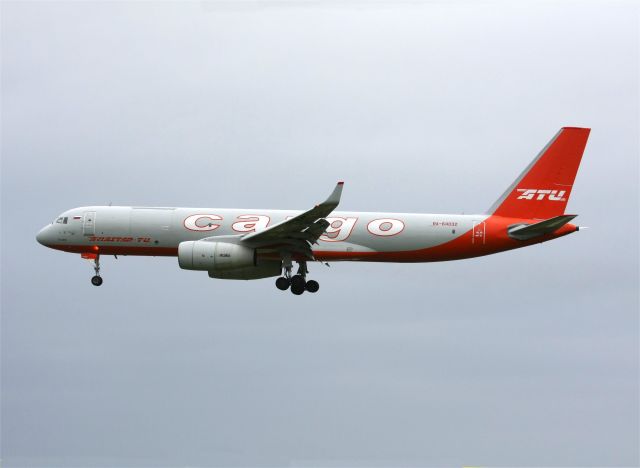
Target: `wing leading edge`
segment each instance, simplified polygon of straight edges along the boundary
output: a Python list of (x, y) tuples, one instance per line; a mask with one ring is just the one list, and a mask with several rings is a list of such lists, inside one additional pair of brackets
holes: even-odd
[(333, 191), (325, 201), (298, 215), (261, 231), (248, 234), (241, 238), (241, 242), (257, 247), (271, 247), (282, 246), (283, 250), (287, 250), (300, 253), (304, 253), (307, 257), (312, 258), (311, 247), (325, 231), (330, 223), (325, 219), (339, 204), (344, 183), (339, 181)]

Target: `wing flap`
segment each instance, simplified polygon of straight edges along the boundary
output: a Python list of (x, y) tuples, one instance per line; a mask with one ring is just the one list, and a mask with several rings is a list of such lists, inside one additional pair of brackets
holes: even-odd
[(324, 233), (326, 229), (330, 224), (326, 219), (319, 219), (313, 224), (308, 228), (304, 230), (301, 234), (304, 235), (305, 240), (306, 240), (312, 244), (316, 243), (319, 237)]

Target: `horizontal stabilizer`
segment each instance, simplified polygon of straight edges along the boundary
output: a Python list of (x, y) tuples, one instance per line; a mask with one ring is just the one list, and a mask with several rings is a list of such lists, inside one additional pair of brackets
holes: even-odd
[(574, 219), (578, 215), (561, 215), (533, 224), (526, 225), (522, 224), (516, 225), (512, 227), (508, 230), (508, 235), (512, 238), (520, 240), (526, 240), (552, 233), (556, 231), (569, 222)]

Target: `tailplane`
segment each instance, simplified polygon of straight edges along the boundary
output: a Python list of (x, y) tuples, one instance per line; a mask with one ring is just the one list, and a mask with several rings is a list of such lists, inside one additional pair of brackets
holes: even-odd
[[(557, 231), (574, 219), (578, 215), (562, 215), (533, 224), (526, 224), (513, 226), (509, 228), (508, 235), (512, 238), (520, 240), (528, 240), (537, 237), (543, 236)], [(575, 229), (579, 229), (577, 226)]]
[(570, 196), (575, 177), (590, 133), (590, 128), (563, 127), (550, 141), (515, 181), (493, 205), (487, 212), (497, 216), (533, 219), (546, 219), (563, 215)]

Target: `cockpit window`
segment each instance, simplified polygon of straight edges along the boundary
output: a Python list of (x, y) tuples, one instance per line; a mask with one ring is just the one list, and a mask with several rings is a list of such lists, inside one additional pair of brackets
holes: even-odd
[(56, 221), (57, 224), (63, 223), (63, 217), (59, 217)]
[(57, 224), (67, 224), (68, 222), (68, 217), (60, 217), (54, 222)]

